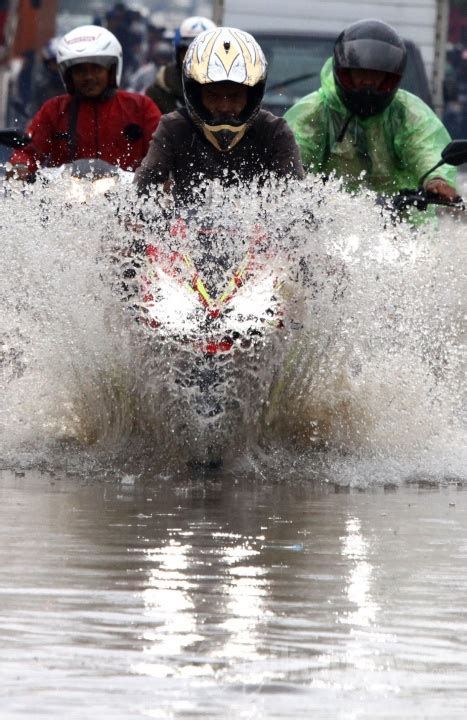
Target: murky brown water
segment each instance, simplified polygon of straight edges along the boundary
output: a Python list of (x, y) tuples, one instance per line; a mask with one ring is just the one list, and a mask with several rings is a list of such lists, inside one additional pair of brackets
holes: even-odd
[(467, 492), (458, 486), (403, 486), (395, 490), (337, 491), (330, 485), (212, 477), (204, 480), (131, 478), (86, 481), (79, 477), (51, 476), (32, 471), (22, 475), (4, 472), (0, 475), (0, 636), (2, 718), (267, 718), (371, 719), (378, 718), (464, 718), (467, 702)]

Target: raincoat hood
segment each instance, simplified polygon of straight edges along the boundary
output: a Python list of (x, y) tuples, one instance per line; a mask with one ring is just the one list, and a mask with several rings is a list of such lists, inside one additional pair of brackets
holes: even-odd
[(344, 116), (351, 114), (346, 108), (338, 96), (333, 73), (333, 59), (329, 58), (322, 67), (320, 74), (321, 87), (319, 91), (322, 95), (326, 103), (336, 111), (341, 113)]

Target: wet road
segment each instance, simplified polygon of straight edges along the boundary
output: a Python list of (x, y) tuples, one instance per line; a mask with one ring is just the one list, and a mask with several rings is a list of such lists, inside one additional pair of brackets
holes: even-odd
[(0, 606), (1, 718), (92, 718), (321, 718), (338, 719), (411, 718), (464, 718), (467, 705), (467, 495), (462, 485), (406, 485), (361, 491), (338, 488), (329, 483), (268, 480), (215, 476), (203, 479), (112, 476), (91, 479), (29, 471), (20, 475), (4, 471), (0, 476)]

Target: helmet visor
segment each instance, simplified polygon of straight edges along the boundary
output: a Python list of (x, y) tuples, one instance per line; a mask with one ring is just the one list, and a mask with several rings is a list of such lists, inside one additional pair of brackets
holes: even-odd
[(66, 70), (77, 65), (84, 64), (88, 63), (98, 65), (104, 67), (108, 69), (112, 68), (112, 66), (117, 64), (117, 58), (113, 56), (105, 56), (100, 55), (96, 56), (85, 56), (71, 59), (60, 62), (60, 67), (62, 70)]
[[(373, 84), (369, 82), (364, 86), (371, 89), (373, 91), (383, 94), (391, 94), (396, 90), (401, 80), (400, 76), (393, 73), (386, 72), (381, 80)], [(352, 69), (342, 68), (336, 71), (336, 74), (343, 89), (347, 91), (352, 91), (364, 88), (359, 88), (352, 76)]]

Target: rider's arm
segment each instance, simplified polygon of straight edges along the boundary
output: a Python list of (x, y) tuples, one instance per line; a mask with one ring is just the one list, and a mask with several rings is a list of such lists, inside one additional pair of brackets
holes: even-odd
[(278, 177), (292, 177), (300, 179), (304, 177), (304, 171), (300, 156), (300, 150), (296, 142), (291, 130), (285, 121), (281, 118), (274, 117), (271, 122), (271, 128), (272, 132), (268, 140), (268, 152), (271, 162), (271, 169)]
[(141, 98), (143, 126), (144, 140), (145, 147), (148, 148), (152, 137), (159, 124), (162, 115), (158, 106), (148, 97), (142, 95)]
[(284, 118), (293, 132), (296, 141), (300, 149), (301, 159), (306, 172), (318, 173), (322, 172), (326, 149), (328, 142), (328, 129), (326, 124), (323, 103), (319, 90), (303, 98), (287, 111)]
[[(451, 140), (450, 136), (444, 125), (430, 108), (420, 98), (400, 90), (397, 97), (402, 99), (401, 109), (394, 135), (394, 148), (402, 163), (413, 177), (418, 179), (439, 162), (442, 150)], [(456, 169), (445, 164), (432, 172), (425, 180), (424, 185), (425, 189), (444, 194), (443, 188), (447, 191), (446, 185), (457, 195), (455, 190), (456, 182)], [(392, 118), (394, 124), (397, 118)]]
[(22, 179), (30, 178), (34, 176), (37, 170), (38, 164), (45, 164), (46, 157), (50, 153), (55, 130), (51, 108), (54, 104), (52, 100), (45, 103), (41, 108), (34, 116), (27, 129), (27, 133), (31, 136), (31, 144), (23, 148), (15, 150), (10, 159), (10, 163), (12, 167), (9, 173), (10, 177), (16, 175)]
[(148, 152), (141, 165), (137, 170), (135, 174), (134, 181), (137, 186), (138, 192), (142, 194), (149, 191), (150, 186), (165, 184), (170, 178), (174, 163), (173, 156), (173, 144), (176, 140), (169, 131), (170, 125), (167, 121), (168, 116), (163, 117), (151, 139)]

